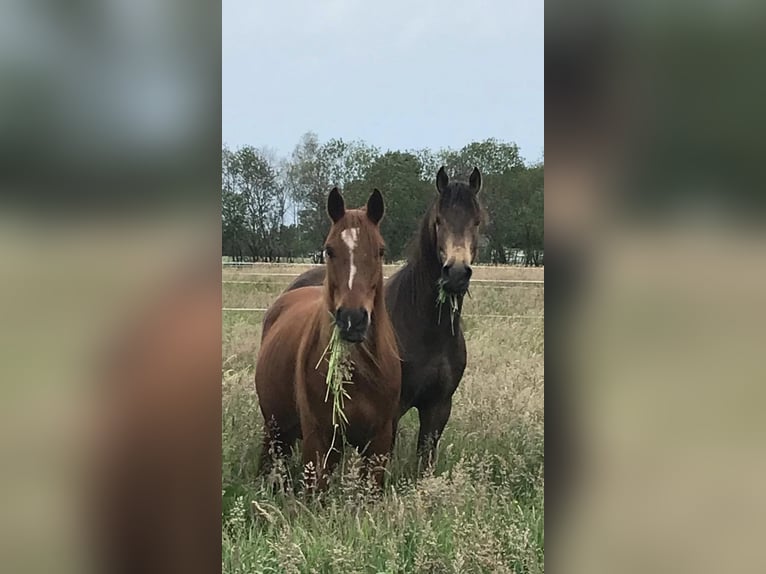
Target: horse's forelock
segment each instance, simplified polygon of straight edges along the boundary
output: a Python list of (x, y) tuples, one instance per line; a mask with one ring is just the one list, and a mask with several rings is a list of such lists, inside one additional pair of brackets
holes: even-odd
[(450, 209), (458, 208), (470, 211), (480, 209), (480, 205), (476, 194), (468, 184), (458, 181), (452, 181), (440, 195), (438, 203), (439, 208)]

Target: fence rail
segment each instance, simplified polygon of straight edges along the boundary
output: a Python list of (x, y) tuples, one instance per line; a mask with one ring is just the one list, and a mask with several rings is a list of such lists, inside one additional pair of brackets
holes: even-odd
[[(513, 315), (491, 314), (461, 314), (462, 317), (489, 318), (520, 319), (544, 319), (544, 315)], [(264, 312), (268, 310), (268, 308), (239, 308), (223, 307), (221, 311), (238, 312)]]
[[(471, 279), (471, 283), (477, 283), (482, 284), (486, 283), (507, 284), (537, 284), (542, 285), (544, 284), (544, 280), (489, 279)], [(239, 275), (263, 277), (287, 277), (294, 279), (299, 276), (291, 273), (269, 273), (247, 272), (237, 274)], [(246, 281), (222, 280), (222, 283), (258, 283), (255, 281)], [(384, 279), (388, 279), (391, 276), (384, 276)]]
[[(498, 289), (516, 289), (531, 286), (544, 286), (544, 280), (504, 279), (477, 279), (471, 279), (471, 283)], [(299, 276), (295, 273), (277, 272), (238, 272), (236, 276), (243, 276), (268, 278), (273, 277), (290, 279), (271, 282), (281, 285), (286, 285)], [(544, 315), (516, 315), (494, 314), (475, 314), (465, 313), (461, 316), (468, 318), (495, 318), (512, 320), (517, 319), (530, 319), (535, 320), (544, 319)], [(269, 308), (261, 307), (222, 307), (223, 312), (265, 312)], [(263, 282), (255, 280), (238, 280), (222, 279), (222, 284), (248, 284), (257, 285)], [(257, 265), (252, 263), (224, 263), (224, 265)], [(303, 264), (312, 267), (317, 267), (320, 265)], [(489, 268), (496, 268), (493, 266), (485, 266)], [(384, 276), (386, 280), (390, 276)]]
[[(300, 266), (319, 267), (324, 265), (322, 263), (300, 262), (241, 262), (228, 262), (224, 261), (221, 265), (234, 267), (243, 266), (258, 266), (271, 267), (282, 266)], [(473, 267), (484, 268), (526, 268), (531, 266), (508, 264), (500, 264), (496, 265), (483, 263), (484, 264), (474, 264)], [(383, 263), (384, 267), (401, 267), (407, 262), (403, 260), (395, 263)], [(537, 268), (543, 269), (544, 265)]]
[[(480, 285), (489, 289), (498, 289), (502, 290), (511, 289), (523, 289), (530, 288), (542, 290), (543, 286), (529, 285), (523, 285), (525, 284), (518, 285), (488, 284)], [(221, 282), (224, 284), (235, 284), (258, 285), (263, 285), (265, 284), (255, 281), (232, 281), (226, 280)], [(291, 281), (276, 281), (272, 282), (267, 283), (276, 286), (288, 286)]]

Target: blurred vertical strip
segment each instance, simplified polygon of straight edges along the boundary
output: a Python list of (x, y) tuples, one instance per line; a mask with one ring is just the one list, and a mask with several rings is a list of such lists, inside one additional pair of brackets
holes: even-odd
[(610, 129), (615, 123), (614, 110), (610, 109), (610, 67), (616, 47), (606, 12), (600, 11), (585, 16), (556, 3), (546, 5), (545, 73), (546, 163), (551, 168), (546, 174), (545, 193), (546, 277), (546, 393), (545, 402), (546, 424), (546, 504), (548, 549), (554, 549), (560, 534), (555, 516), (564, 514), (577, 488), (584, 457), (581, 414), (578, 406), (581, 396), (577, 383), (572, 342), (577, 336), (574, 314), (589, 284), (597, 211), (604, 198), (607, 168), (604, 154), (616, 151), (608, 143)]
[(0, 28), (0, 333), (0, 505), (0, 572), (214, 572), (220, 570), (220, 446), (221, 286), (220, 282), (221, 4), (194, 0), (78, 0), (73, 2), (12, 0), (4, 5)]
[(766, 13), (762, 2), (560, 2), (546, 1), (546, 484), (546, 567), (567, 572), (676, 572), (764, 571), (766, 564), (758, 539), (766, 526), (766, 447), (766, 424), (760, 408), (766, 398), (763, 325), (766, 318), (766, 229), (764, 225), (764, 144), (766, 77), (763, 73)]

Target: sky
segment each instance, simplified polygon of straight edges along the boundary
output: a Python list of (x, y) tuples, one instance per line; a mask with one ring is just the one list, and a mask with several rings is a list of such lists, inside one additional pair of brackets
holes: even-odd
[(460, 148), (470, 142), (492, 137), (518, 144), (522, 157), (528, 161), (542, 160), (544, 141), (544, 4), (542, 0), (284, 0), (223, 0), (223, 89), (222, 132), (224, 144), (234, 148), (244, 145), (272, 148), (279, 156), (288, 156), (303, 134), (313, 130), (322, 142), (332, 138), (360, 139), (383, 150)]

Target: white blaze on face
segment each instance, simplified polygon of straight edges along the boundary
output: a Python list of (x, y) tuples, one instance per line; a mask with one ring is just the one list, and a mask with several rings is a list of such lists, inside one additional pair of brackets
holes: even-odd
[(354, 249), (356, 248), (358, 239), (358, 228), (351, 228), (341, 231), (341, 238), (348, 248), (350, 255), (350, 265), (348, 285), (349, 289), (352, 289), (354, 277), (357, 270), (354, 261)]

